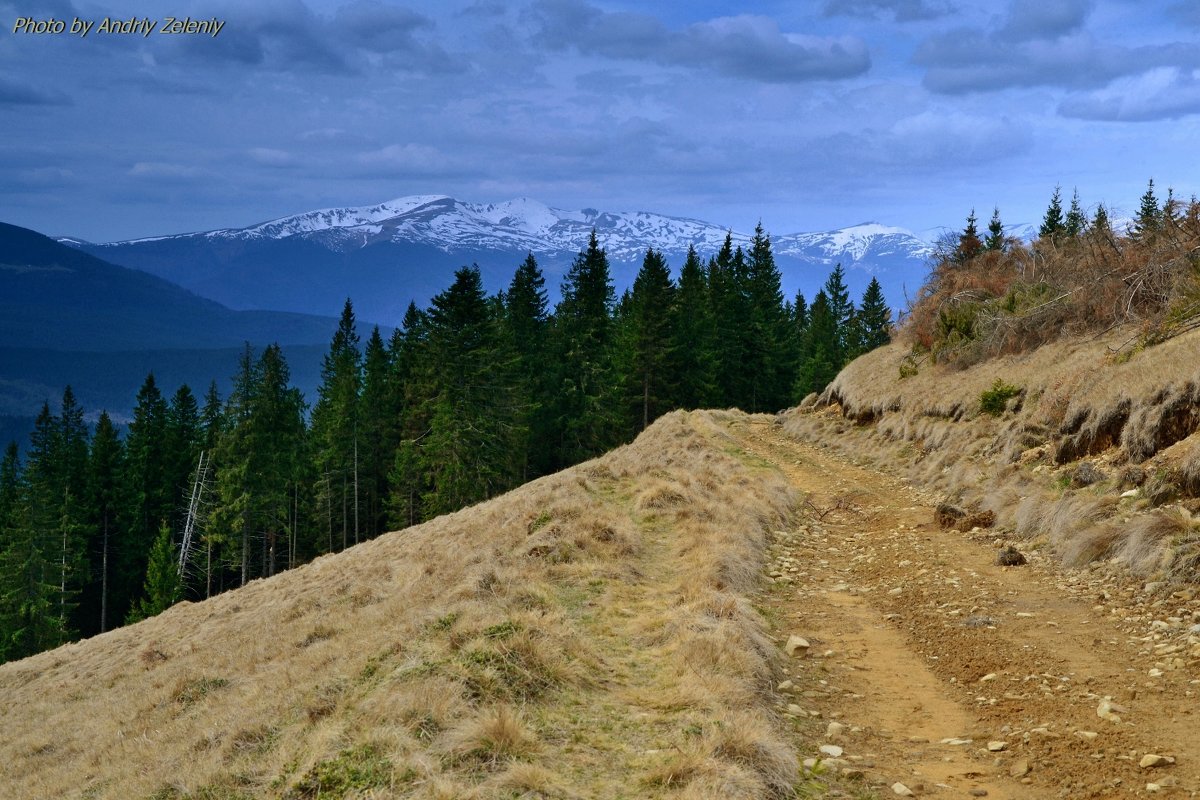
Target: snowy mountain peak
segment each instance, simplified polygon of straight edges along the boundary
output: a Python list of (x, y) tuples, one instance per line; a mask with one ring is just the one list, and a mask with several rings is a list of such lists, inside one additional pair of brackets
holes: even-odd
[[(641, 211), (615, 212), (586, 208), (576, 211), (558, 209), (526, 196), (487, 204), (467, 203), (443, 194), (405, 196), (371, 206), (328, 208), (286, 216), (244, 228), (218, 230), (199, 235), (212, 240), (280, 240), (298, 236), (337, 252), (350, 252), (380, 241), (414, 244), (435, 248), (445, 253), (530, 251), (540, 256), (568, 257), (585, 248), (593, 228), (612, 261), (639, 263), (649, 247), (677, 257), (692, 246), (704, 257), (716, 253), (729, 234), (735, 244), (748, 249), (752, 236), (699, 220)], [(832, 231), (787, 234), (771, 237), (776, 252), (818, 264), (844, 263), (847, 268), (874, 256), (901, 256), (911, 259), (925, 259), (930, 247), (906, 230), (870, 221)]]

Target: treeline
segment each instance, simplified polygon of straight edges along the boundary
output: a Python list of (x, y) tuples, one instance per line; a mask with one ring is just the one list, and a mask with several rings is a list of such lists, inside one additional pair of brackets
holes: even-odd
[(240, 357), (228, 398), (220, 398), (214, 382), (201, 400), (185, 385), (166, 399), (150, 374), (137, 395), (133, 418), (123, 438), (105, 412), (91, 432), (69, 386), (57, 414), (43, 406), (23, 466), (12, 443), (0, 463), (0, 656), (11, 660), (157, 613), (181, 599), (200, 599), (377, 536), (489, 498), (534, 477), (559, 470), (626, 441), (672, 408), (738, 407), (751, 411), (777, 411), (824, 387), (847, 360), (888, 340), (891, 314), (874, 279), (856, 308), (838, 265), (809, 304), (802, 295), (785, 302), (769, 239), (759, 226), (748, 252), (726, 240), (720, 252), (705, 263), (691, 250), (675, 281), (662, 254), (650, 249), (631, 288), (618, 297), (595, 233), (564, 276), (559, 303), (550, 309), (543, 275), (532, 254), (518, 267), (506, 292), (487, 296), (477, 268), (463, 268), (424, 311), (411, 303), (401, 325), (386, 343), (376, 326), (363, 344), (348, 300), (324, 363), (318, 396), (311, 408), (290, 382), (288, 366), (277, 344), (255, 353), (248, 344)]
[(930, 275), (905, 324), (905, 336), (914, 346), (914, 361), (927, 354), (934, 359), (966, 364), (997, 354), (1023, 351), (1060, 337), (1132, 324), (1141, 330), (1128, 341), (1130, 347), (1152, 344), (1200, 325), (1200, 203), (1195, 196), (1183, 202), (1170, 189), (1161, 201), (1151, 179), (1129, 223), (1116, 224), (1103, 203), (1086, 210), (1076, 190), (1065, 209), (1060, 187), (1055, 189), (1033, 242), (1007, 236), (998, 209), (994, 210), (985, 235), (980, 233), (973, 210), (964, 229), (942, 240)]

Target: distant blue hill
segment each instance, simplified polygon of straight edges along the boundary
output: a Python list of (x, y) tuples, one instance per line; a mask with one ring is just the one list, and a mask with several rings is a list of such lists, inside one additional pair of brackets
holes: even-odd
[(322, 356), (338, 323), (335, 318), (293, 312), (235, 311), (153, 275), (106, 262), (27, 229), (0, 223), (0, 448), (14, 438), (23, 444), (32, 422), (44, 401), (55, 410), (68, 383), (91, 418), (107, 409), (118, 421), (129, 417), (140, 385), (151, 370), (167, 396), (186, 382), (200, 398), (214, 378), (226, 393), (243, 344), (248, 341), (258, 350), (270, 343), (280, 343), (289, 362), (293, 383), (314, 401)]

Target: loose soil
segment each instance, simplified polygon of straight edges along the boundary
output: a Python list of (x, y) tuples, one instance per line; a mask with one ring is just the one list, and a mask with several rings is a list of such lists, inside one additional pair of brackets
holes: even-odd
[[(790, 439), (772, 417), (736, 417), (728, 427), (746, 453), (781, 470), (808, 498), (796, 531), (778, 533), (770, 568), (772, 589), (764, 602), (781, 647), (793, 633), (807, 638), (810, 648), (788, 661), (793, 686), (780, 692), (779, 703), (796, 722), (801, 757), (819, 757), (818, 744), (842, 746), (844, 755), (819, 767), (832, 794), (895, 796), (891, 785), (901, 782), (920, 797), (1081, 798), (1196, 795), (1200, 786), (1200, 721), (1196, 713), (1200, 676), (1191, 626), (1200, 620), (1200, 603), (1187, 592), (1155, 598), (1106, 569), (1068, 571), (1050, 557), (1015, 541), (1030, 563), (1016, 568), (995, 565), (1000, 546), (1011, 543), (1002, 531), (940, 529), (934, 522), (935, 498), (888, 475), (856, 465), (822, 447)], [(1171, 757), (1174, 765), (1142, 768), (1140, 762), (1147, 753)], [(1117, 706), (1115, 719), (1097, 713), (1106, 697)], [(826, 725), (836, 719), (846, 732), (827, 740)]]

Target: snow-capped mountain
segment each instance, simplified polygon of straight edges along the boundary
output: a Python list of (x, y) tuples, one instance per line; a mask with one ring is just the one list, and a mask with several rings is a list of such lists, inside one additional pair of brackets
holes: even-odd
[[(490, 290), (505, 288), (517, 264), (531, 251), (546, 272), (551, 290), (594, 229), (611, 262), (618, 292), (629, 285), (648, 247), (661, 250), (677, 270), (690, 245), (705, 259), (717, 252), (728, 234), (736, 245), (748, 248), (753, 235), (699, 220), (645, 212), (568, 211), (525, 198), (494, 204), (472, 204), (443, 195), (417, 195), (369, 206), (322, 209), (280, 218), (245, 227), (97, 245), (64, 239), (60, 241), (120, 264), (146, 270), (236, 308), (268, 308), (335, 314), (348, 294), (363, 318), (394, 324), (412, 298), (421, 304), (449, 284), (454, 267), (478, 263)], [(858, 291), (876, 274), (894, 303), (917, 290), (931, 246), (906, 230), (872, 222), (833, 231), (772, 235), (772, 245), (789, 297), (798, 289), (810, 298), (835, 263), (843, 263), (852, 289)]]

